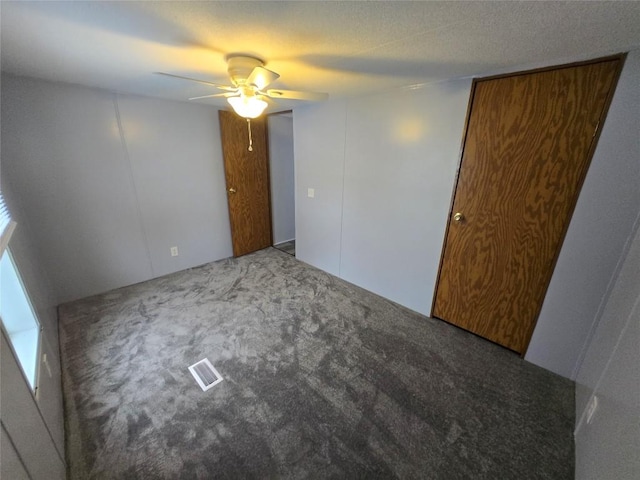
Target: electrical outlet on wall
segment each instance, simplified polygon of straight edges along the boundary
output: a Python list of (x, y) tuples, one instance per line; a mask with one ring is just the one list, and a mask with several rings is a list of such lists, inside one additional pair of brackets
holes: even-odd
[(174, 246), (170, 248), (170, 252), (172, 257), (178, 256), (179, 255), (178, 251), (178, 247), (176, 246)]

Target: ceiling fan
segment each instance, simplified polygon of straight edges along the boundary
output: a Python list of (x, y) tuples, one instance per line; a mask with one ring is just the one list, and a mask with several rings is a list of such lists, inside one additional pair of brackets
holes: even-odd
[(155, 72), (156, 74), (193, 81), (212, 86), (225, 92), (189, 98), (189, 100), (218, 97), (225, 97), (237, 114), (247, 119), (259, 117), (268, 105), (264, 98), (316, 101), (328, 99), (328, 93), (273, 89), (265, 89), (281, 76), (277, 73), (264, 68), (264, 62), (257, 58), (244, 55), (229, 55), (227, 58), (228, 72), (232, 85), (223, 85), (207, 81), (161, 72)]

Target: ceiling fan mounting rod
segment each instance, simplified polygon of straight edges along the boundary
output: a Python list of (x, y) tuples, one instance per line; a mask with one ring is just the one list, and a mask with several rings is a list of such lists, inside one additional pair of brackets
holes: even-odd
[(230, 55), (227, 57), (228, 69), (228, 73), (233, 83), (237, 86), (244, 85), (251, 72), (257, 67), (261, 67), (265, 64), (262, 60), (254, 57), (242, 55)]

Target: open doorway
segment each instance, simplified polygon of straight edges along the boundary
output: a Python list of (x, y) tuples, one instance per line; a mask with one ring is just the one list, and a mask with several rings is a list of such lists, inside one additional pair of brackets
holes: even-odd
[(294, 173), (293, 122), (293, 115), (291, 111), (269, 114), (267, 118), (268, 126), (268, 141), (270, 172), (272, 231), (273, 246), (295, 257), (295, 196)]

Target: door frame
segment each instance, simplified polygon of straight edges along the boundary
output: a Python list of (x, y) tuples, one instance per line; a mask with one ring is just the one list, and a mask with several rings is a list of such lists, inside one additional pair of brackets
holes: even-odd
[[(271, 225), (271, 241), (272, 247), (274, 244), (274, 238), (273, 234), (274, 226), (274, 217), (273, 219), (274, 212), (273, 197), (271, 194), (271, 161), (270, 154), (269, 131), (268, 126), (270, 117), (274, 116), (290, 114), (293, 120), (293, 109), (283, 110), (284, 111), (275, 112), (267, 114), (265, 119), (266, 121), (267, 150), (268, 163), (269, 173), (269, 199), (270, 203)], [(294, 151), (293, 161), (294, 187), (294, 217), (295, 215), (295, 208), (296, 200), (295, 195), (296, 191), (295, 172), (295, 148)]]
[[(544, 289), (545, 295), (537, 308), (535, 319), (527, 333), (527, 341), (520, 356), (524, 358), (529, 346), (532, 335), (537, 323), (557, 262), (565, 240), (567, 231), (588, 172), (611, 103), (616, 89), (617, 84), (627, 56), (627, 51), (609, 56), (557, 65), (542, 67), (534, 69), (494, 75), (483, 77), (473, 78), (465, 120), (456, 173), (451, 196), (444, 237), (443, 238), (440, 258), (433, 295), (431, 308), (429, 316), (433, 318), (438, 318), (433, 316), (443, 264), (446, 244), (452, 222), (453, 208), (457, 190), (467, 137), (469, 122), (477, 85), (481, 81), (512, 77), (587, 65), (609, 61), (618, 60), (618, 68), (614, 75), (613, 84), (614, 88), (611, 89), (605, 101), (602, 112), (587, 154), (587, 167), (578, 183), (577, 194), (569, 210), (569, 220), (564, 226), (561, 236), (561, 240), (551, 264), (551, 274), (545, 281)], [(449, 325), (456, 326), (448, 322)]]

